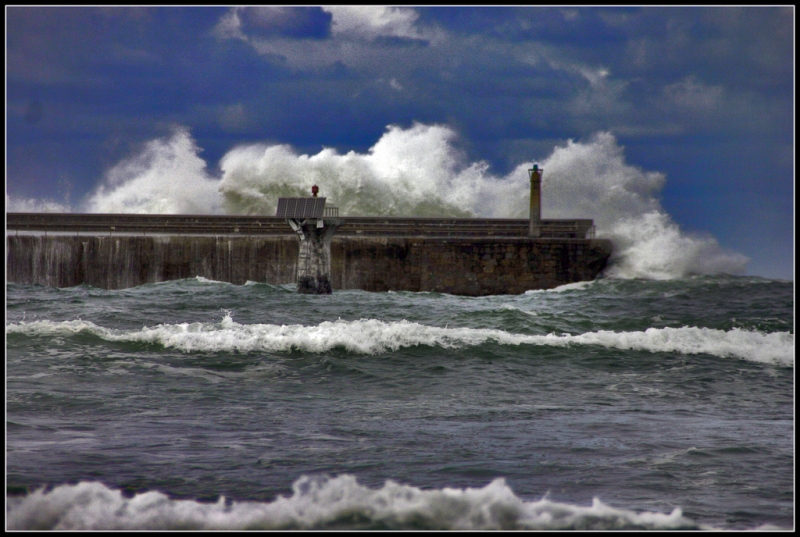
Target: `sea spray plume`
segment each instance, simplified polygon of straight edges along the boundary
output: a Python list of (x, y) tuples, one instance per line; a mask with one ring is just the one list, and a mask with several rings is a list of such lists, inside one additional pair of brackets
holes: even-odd
[[(220, 187), (228, 213), (272, 214), (279, 196), (306, 196), (312, 184), (320, 184), (330, 203), (339, 206), (343, 215), (430, 216), (528, 218), (528, 163), (521, 164), (504, 178), (491, 175), (485, 162), (467, 163), (464, 155), (453, 147), (457, 134), (447, 126), (415, 124), (409, 130), (392, 125), (366, 155), (351, 151), (343, 156), (328, 148), (313, 156), (295, 154), (289, 146), (243, 146), (230, 151), (222, 160), (223, 179)], [(722, 249), (713, 237), (684, 234), (659, 203), (658, 196), (666, 181), (662, 173), (644, 171), (625, 162), (623, 149), (611, 133), (598, 133), (586, 143), (569, 141), (566, 146), (556, 148), (544, 162), (543, 211), (545, 218), (594, 218), (599, 236), (612, 239), (615, 249), (606, 275), (622, 278), (671, 279), (693, 274), (741, 273), (749, 259), (740, 254)]]
[(39, 199), (10, 196), (6, 193), (6, 212), (13, 212), (50, 213), (66, 213), (71, 212), (71, 208), (68, 203), (61, 203), (56, 201), (45, 199)]
[(625, 162), (623, 148), (617, 144), (615, 137), (609, 133), (597, 133), (585, 144), (569, 141), (566, 146), (557, 147), (544, 163), (549, 181), (543, 187), (545, 209), (553, 213), (553, 218), (577, 218), (591, 213), (599, 226), (606, 226), (631, 215), (638, 215), (661, 209), (657, 197), (665, 182), (665, 176), (657, 172), (646, 172)]
[(608, 276), (626, 278), (670, 279), (691, 274), (737, 274), (743, 271), (749, 259), (741, 254), (723, 249), (713, 237), (683, 233), (665, 212), (653, 211), (640, 215), (621, 219), (609, 226), (608, 232), (603, 234), (612, 240), (619, 253), (612, 257), (610, 267), (605, 271)]
[(237, 147), (227, 153), (220, 162), (223, 175), (220, 185), (226, 212), (240, 214), (274, 214), (278, 197), (307, 196), (311, 186), (317, 184), (330, 204), (338, 206), (341, 214), (351, 216), (400, 216), (463, 217), (474, 216), (473, 208), (486, 181), (484, 177), (486, 167), (484, 163), (466, 164), (464, 156), (452, 145), (457, 134), (446, 126), (415, 124), (407, 129), (390, 125), (386, 132), (365, 155), (351, 151), (343, 156), (328, 147), (315, 155), (298, 155), (287, 145), (253, 145)]
[(87, 212), (100, 213), (206, 214), (220, 213), (219, 182), (208, 175), (205, 161), (197, 155), (200, 151), (186, 128), (177, 126), (169, 137), (153, 140), (147, 143), (142, 152), (117, 164), (106, 173), (104, 182), (87, 201)]
[(566, 217), (572, 208), (595, 218), (599, 236), (611, 238), (616, 248), (606, 273), (609, 277), (667, 279), (686, 276), (691, 273), (710, 274), (723, 272), (736, 273), (743, 271), (748, 259), (742, 255), (723, 250), (714, 238), (693, 236), (683, 233), (662, 207), (657, 197), (666, 181), (663, 174), (645, 171), (625, 163), (623, 150), (611, 133), (598, 133), (586, 144), (569, 143), (565, 148), (557, 148), (546, 162), (555, 177), (554, 209), (558, 217)]
[[(115, 166), (107, 174), (106, 181), (88, 201), (89, 212), (190, 213), (217, 213), (222, 209), (229, 214), (275, 214), (278, 197), (307, 197), (312, 185), (319, 185), (329, 204), (339, 206), (341, 215), (356, 216), (469, 217), (528, 218), (528, 163), (523, 163), (503, 178), (491, 175), (484, 161), (470, 163), (454, 144), (458, 134), (447, 126), (416, 124), (407, 129), (392, 125), (365, 155), (352, 151), (342, 156), (328, 147), (314, 155), (297, 155), (289, 145), (245, 145), (230, 150), (221, 160), (222, 181), (210, 177), (187, 128), (176, 128), (171, 137), (149, 142), (142, 153)], [(626, 163), (623, 149), (611, 133), (598, 133), (586, 143), (570, 141), (544, 160), (543, 211), (544, 218), (594, 218), (598, 236), (612, 239), (615, 249), (605, 275), (621, 278), (672, 279), (692, 274), (741, 273), (749, 260), (743, 255), (723, 249), (713, 237), (690, 235), (682, 231), (660, 204), (658, 196), (666, 181), (663, 173), (647, 172)]]
[[(671, 279), (693, 274), (741, 273), (749, 260), (743, 255), (723, 249), (713, 237), (689, 235), (682, 231), (660, 204), (658, 196), (665, 183), (665, 175), (655, 172), (647, 172), (625, 162), (623, 149), (611, 133), (597, 133), (586, 143), (568, 142), (566, 146), (556, 148), (544, 162), (545, 176), (542, 187), (543, 214), (545, 218), (594, 218), (598, 237), (612, 239), (614, 246), (614, 253), (605, 272), (608, 276), (626, 278)], [(525, 164), (521, 165), (505, 179), (521, 186)], [(526, 217), (526, 198), (515, 202), (514, 217)]]

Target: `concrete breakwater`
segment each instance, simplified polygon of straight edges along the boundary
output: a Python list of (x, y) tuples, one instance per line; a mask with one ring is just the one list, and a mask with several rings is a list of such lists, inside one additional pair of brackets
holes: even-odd
[[(129, 215), (25, 215), (7, 214), (7, 281), (61, 287), (88, 284), (99, 288), (115, 289), (196, 276), (240, 285), (248, 281), (290, 285), (297, 281), (299, 240), (285, 220), (269, 217), (232, 217)], [(527, 238), (528, 220), (342, 218), (344, 222), (331, 240), (331, 282), (333, 289), (432, 291), (463, 295), (517, 294), (532, 289), (550, 288), (567, 283), (594, 279), (605, 265), (611, 252), (610, 241), (582, 237), (547, 238), (548, 229), (560, 229), (563, 235), (578, 221), (543, 221), (543, 238)], [(584, 224), (578, 224), (574, 235), (588, 232)]]

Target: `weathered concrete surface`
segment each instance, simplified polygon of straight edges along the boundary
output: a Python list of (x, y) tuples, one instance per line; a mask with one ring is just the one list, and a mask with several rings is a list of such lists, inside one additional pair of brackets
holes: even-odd
[[(373, 237), (334, 237), (331, 243), (331, 283), (333, 289), (432, 291), (463, 295), (518, 294), (527, 290), (551, 288), (562, 284), (594, 279), (604, 266), (611, 252), (611, 244), (608, 240), (588, 239)], [(297, 283), (298, 239), (294, 236), (135, 236), (7, 235), (7, 281), (61, 287), (75, 286), (84, 283), (105, 289), (119, 289), (149, 283), (200, 276), (214, 280), (240, 284), (250, 281), (278, 284)]]
[(334, 238), (332, 246), (332, 270), (335, 288), (374, 291), (400, 290), (440, 292), (461, 295), (479, 296), (497, 294), (519, 294), (532, 289), (546, 289), (569, 283), (594, 279), (605, 266), (611, 251), (611, 241), (595, 239), (556, 239), (496, 238), (492, 239), (366, 238)]
[(302, 233), (300, 241), (297, 265), (297, 292), (303, 294), (328, 294), (332, 293), (331, 260), (331, 241), (336, 230), (342, 222), (337, 219), (322, 219), (323, 227), (317, 227), (317, 219), (313, 219), (300, 225), (296, 224)]
[(201, 276), (210, 279), (244, 285), (246, 281), (287, 283), (296, 281), (298, 241), (295, 237), (179, 236), (115, 236), (21, 235), (7, 237), (7, 281), (61, 287), (75, 286), (83, 283), (106, 289), (119, 289), (150, 283)]

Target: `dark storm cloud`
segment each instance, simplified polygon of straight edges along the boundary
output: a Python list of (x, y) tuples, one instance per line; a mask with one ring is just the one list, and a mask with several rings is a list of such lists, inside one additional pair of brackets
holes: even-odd
[[(545, 60), (559, 65), (557, 78), (543, 77), (543, 83), (571, 80), (570, 88), (582, 84), (579, 68), (607, 70), (606, 82), (618, 82), (615, 94), (604, 103), (625, 102), (633, 106), (613, 108), (616, 128), (636, 123), (641, 133), (645, 124), (657, 125), (672, 122), (692, 128), (715, 129), (719, 132), (770, 130), (781, 115), (772, 104), (775, 98), (784, 101), (780, 108), (785, 109), (792, 96), (793, 40), (792, 11), (784, 8), (531, 8), (472, 9), (433, 8), (421, 10), (421, 22), (441, 25), (462, 39), (478, 35), (483, 42), (508, 51), (525, 44), (537, 47)], [(503, 80), (506, 85), (522, 89), (530, 84), (529, 72), (516, 77), (518, 58), (508, 54), (498, 54), (492, 49), (494, 67), (488, 71), (477, 65), (463, 71), (473, 76), (474, 87), (487, 87), (486, 80)], [(593, 115), (604, 116), (602, 104), (596, 100), (581, 111), (589, 129), (595, 126)], [(475, 47), (467, 56), (476, 63), (482, 58)], [(586, 92), (596, 96), (605, 90), (597, 85)], [(580, 118), (572, 126), (580, 129)], [(473, 86), (466, 80), (461, 80), (468, 88)], [(676, 129), (649, 129), (658, 132)]]
[(787, 84), (786, 75), (792, 72), (793, 14), (791, 8), (763, 8), (753, 7), (723, 8), (566, 8), (478, 8), (467, 10), (448, 8), (420, 8), (422, 22), (440, 24), (456, 35), (482, 35), (491, 40), (509, 42), (533, 42), (556, 47), (568, 54), (580, 54), (580, 60), (586, 63), (601, 62), (620, 75), (642, 73), (665, 79), (685, 74), (687, 70), (704, 72), (710, 82), (732, 81), (762, 85)]
[[(460, 10), (442, 8), (422, 11), (419, 26), (438, 24), (455, 32), (426, 50), (393, 58), (393, 52), (380, 38), (350, 43), (347, 60), (366, 77), (397, 77), (399, 85), (436, 109), (435, 100), (447, 100), (450, 112), (464, 104), (460, 115), (483, 111), (468, 99), (516, 97), (517, 107), (506, 107), (520, 124), (532, 111), (541, 125), (542, 115), (582, 136), (599, 128), (610, 128), (623, 135), (654, 133), (685, 134), (694, 129), (724, 133), (771, 129), (780, 115), (771, 100), (792, 98), (786, 61), (764, 61), (758, 51), (782, 51), (766, 57), (777, 57), (789, 50), (785, 12), (778, 10), (758, 16), (748, 28), (749, 10), (731, 13), (718, 9), (506, 9)], [(778, 28), (772, 45), (754, 44), (753, 37)], [(561, 106), (544, 105), (549, 97), (561, 99)], [(750, 75), (772, 65), (775, 71), (758, 76)], [(526, 64), (519, 59), (527, 53), (533, 58)], [(464, 20), (446, 15), (462, 13)], [(362, 53), (361, 61), (351, 60)]]
[(469, 10), (441, 7), (420, 9), (421, 21), (439, 24), (456, 34), (465, 35), (481, 34), (493, 39), (513, 42), (540, 41), (563, 45), (597, 46), (601, 44), (605, 46), (623, 41), (625, 37), (611, 21), (627, 14), (636, 12), (636, 8), (606, 8), (601, 11), (589, 9), (536, 7), (532, 8), (492, 7), (476, 8)]
[[(259, 109), (285, 108), (292, 92), (297, 108), (303, 108), (306, 98), (323, 99), (331, 109), (374, 108), (388, 113), (380, 122), (392, 122), (392, 103), (403, 109), (410, 99), (417, 99), (417, 117), (490, 126), (493, 137), (508, 124), (558, 130), (549, 134), (584, 136), (601, 127), (623, 135), (708, 132), (774, 131), (786, 105), (791, 93), (791, 12), (784, 9), (738, 8), (502, 8), (394, 10), (397, 20), (338, 21), (346, 47), (318, 40), (331, 37), (334, 16), (321, 8), (250, 8), (228, 9), (8, 8), (14, 24), (9, 25), (9, 101), (23, 119), (25, 103), (37, 100), (47, 110), (73, 102), (89, 103), (100, 113), (135, 114), (209, 117), (202, 110), (243, 106), (260, 121), (254, 102), (270, 100)], [(247, 40), (213, 39), (210, 32), (228, 13), (237, 16), (236, 35)], [(304, 85), (332, 79), (350, 81), (332, 86), (330, 91), (305, 90)], [(49, 95), (32, 95), (33, 86), (57, 86)], [(418, 20), (399, 15), (419, 12)], [(483, 134), (472, 128), (471, 137)], [(321, 45), (309, 49), (310, 40)]]

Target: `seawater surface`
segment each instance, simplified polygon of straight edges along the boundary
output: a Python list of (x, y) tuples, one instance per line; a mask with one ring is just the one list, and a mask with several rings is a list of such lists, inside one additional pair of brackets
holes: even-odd
[(697, 276), (662, 281), (608, 278), (515, 296), (461, 297), (434, 293), (338, 291), (329, 296), (298, 295), (292, 287), (252, 283), (239, 286), (197, 278), (108, 291), (86, 286), (61, 289), (7, 283), (6, 345), (7, 521), (8, 529), (353, 528), (507, 529), (548, 528), (745, 529), (794, 527), (794, 284), (751, 277)]

